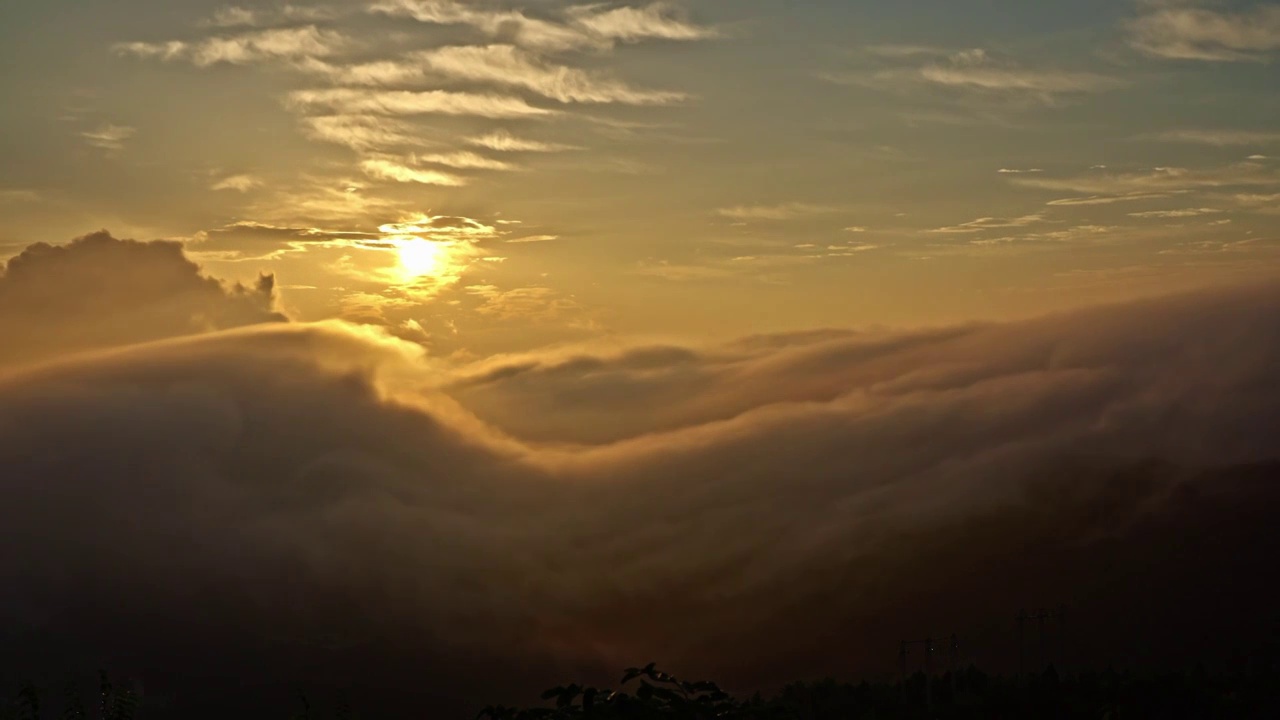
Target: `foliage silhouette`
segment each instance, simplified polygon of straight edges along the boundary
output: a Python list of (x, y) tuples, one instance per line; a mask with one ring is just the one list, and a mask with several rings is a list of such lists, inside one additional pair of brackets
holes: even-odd
[[(554, 687), (542, 693), (543, 707), (486, 707), (476, 716), (478, 720), (982, 720), (992, 719), (1107, 720), (1206, 718), (1229, 720), (1269, 720), (1280, 717), (1280, 665), (1269, 655), (1229, 673), (1212, 675), (1199, 666), (1191, 672), (1137, 674), (1112, 670), (1063, 675), (1052, 666), (1020, 678), (989, 675), (972, 666), (936, 677), (918, 673), (900, 682), (850, 684), (830, 679), (789, 684), (768, 698), (758, 693), (742, 700), (709, 681), (685, 681), (660, 670), (654, 663), (626, 669), (616, 690), (571, 684)], [(66, 720), (145, 720), (178, 716), (148, 712), (137, 693), (100, 672), (98, 712), (88, 714), (74, 685), (62, 697), (61, 711), (48, 715)], [(260, 708), (234, 714), (238, 718), (290, 718), (294, 720), (335, 720), (438, 716), (420, 708), (397, 714), (374, 716), (361, 714), (340, 694), (326, 711), (316, 712), (306, 695), (299, 695), (301, 712)], [(42, 720), (41, 713), (50, 711), (35, 683), (27, 682), (0, 688), (0, 720)]]

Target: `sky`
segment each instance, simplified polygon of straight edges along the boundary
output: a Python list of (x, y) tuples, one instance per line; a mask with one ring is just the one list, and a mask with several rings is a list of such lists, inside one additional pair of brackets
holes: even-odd
[(527, 703), (562, 681), (611, 682), (620, 668), (647, 662), (747, 693), (804, 677), (891, 678), (902, 638), (959, 635), (964, 659), (999, 672), (1016, 662), (1012, 620), (1020, 608), (1069, 606), (1075, 664), (1143, 668), (1218, 662), (1276, 635), (1265, 572), (1276, 556), (1280, 466), (1280, 235), (1280, 5), (1273, 3), (738, 0), (585, 4), (432, 0), (308, 3), (16, 0), (0, 8), (0, 496), (0, 646), (0, 677), (64, 677), (102, 667), (137, 680), (158, 717), (281, 717), (301, 687), (349, 691), (370, 709), (431, 702), (439, 717), (471, 717), (485, 703)]
[(214, 276), (248, 282), (262, 271), (276, 273), (283, 310), (298, 320), (342, 317), (418, 333), (440, 351), (496, 352), (608, 336), (654, 335), (722, 339), (748, 333), (859, 325), (919, 326), (978, 318), (1005, 318), (1274, 273), (1280, 178), (1276, 57), (1280, 17), (1274, 2), (928, 2), (920, 3), (715, 1), (637, 4), (417, 0), (315, 4), (51, 0), (12, 3), (5, 9), (0, 152), (1, 253), (12, 255), (31, 242), (60, 243), (103, 228), (123, 238), (178, 240)]

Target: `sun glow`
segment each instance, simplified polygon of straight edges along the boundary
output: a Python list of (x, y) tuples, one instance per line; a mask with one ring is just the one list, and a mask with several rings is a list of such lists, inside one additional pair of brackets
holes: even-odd
[(407, 277), (420, 277), (438, 274), (446, 264), (447, 254), (444, 244), (415, 238), (400, 243), (397, 249), (401, 270)]

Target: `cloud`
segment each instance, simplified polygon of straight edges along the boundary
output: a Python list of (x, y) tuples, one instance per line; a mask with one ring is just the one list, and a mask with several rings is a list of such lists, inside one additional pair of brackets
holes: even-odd
[(94, 130), (82, 132), (81, 136), (92, 146), (111, 152), (116, 152), (123, 149), (126, 141), (133, 137), (136, 133), (136, 129), (131, 127), (106, 124)]
[(231, 190), (243, 193), (259, 187), (263, 184), (261, 180), (254, 176), (246, 174), (239, 174), (226, 177), (214, 183), (210, 188), (215, 191)]
[(255, 9), (233, 6), (219, 8), (203, 25), (221, 28), (254, 27), (290, 22), (303, 21), (307, 22), (331, 19), (337, 14), (334, 9), (314, 6), (286, 5), (278, 8), (264, 9)]
[(848, 243), (841, 245), (833, 245), (827, 246), (825, 256), (828, 257), (853, 257), (861, 253), (873, 250), (880, 249), (881, 245), (866, 243)]
[(1002, 168), (997, 171), (1000, 174), (1016, 174), (1039, 173), (1044, 173), (1043, 169), (1036, 168), (1024, 169), (1018, 169)]
[(303, 110), (324, 109), (338, 111), (344, 114), (367, 113), (390, 115), (409, 115), (432, 114), (474, 116), (499, 119), (552, 116), (555, 111), (530, 105), (519, 97), (437, 90), (417, 92), (335, 88), (327, 89), (293, 91), (289, 96), (289, 103)]
[(466, 142), (471, 145), (482, 147), (501, 152), (535, 152), (544, 153), (559, 152), (580, 149), (574, 146), (563, 144), (545, 142), (516, 137), (509, 132), (500, 130), (485, 135), (467, 138)]
[(187, 241), (186, 248), (189, 255), (200, 258), (215, 258), (225, 261), (257, 261), (278, 258), (286, 253), (301, 252), (313, 247), (333, 247), (370, 248), (385, 245), (385, 233), (293, 225), (280, 225), (255, 221), (239, 221), (199, 233)]
[(380, 232), (391, 234), (407, 234), (428, 237), (438, 240), (449, 239), (473, 242), (486, 239), (496, 238), (500, 233), (495, 227), (473, 218), (443, 215), (420, 215), (407, 218), (399, 222), (384, 224), (379, 227)]
[(894, 66), (871, 73), (839, 74), (824, 74), (824, 79), (843, 84), (869, 85), (889, 89), (900, 89), (906, 85), (924, 83), (963, 91), (1034, 98), (1045, 103), (1056, 103), (1059, 96), (1109, 91), (1127, 86), (1127, 81), (1095, 73), (1027, 68), (1010, 61), (994, 57), (985, 50), (978, 48), (956, 52), (944, 58), (932, 59), (924, 64), (911, 64), (907, 62), (936, 55), (929, 52), (875, 53), (880, 58), (893, 62)]
[(960, 63), (926, 66), (919, 71), (920, 78), (933, 84), (1000, 92), (1023, 92), (1050, 97), (1061, 94), (1086, 93), (1116, 89), (1127, 85), (1124, 81), (1094, 73), (1033, 70), (1003, 67), (989, 67), (984, 60), (976, 64)]
[(200, 274), (199, 267), (184, 257), (181, 244), (170, 242), (145, 243), (116, 239), (103, 231), (60, 245), (34, 244), (8, 261), (0, 280), (0, 365), (22, 362), (78, 351), (285, 319), (274, 308), (274, 276), (264, 274), (254, 286), (228, 285)]
[(689, 22), (674, 4), (666, 2), (656, 2), (643, 7), (624, 6), (601, 11), (601, 5), (572, 7), (569, 12), (574, 24), (597, 37), (633, 43), (649, 39), (683, 41), (700, 40), (718, 37), (719, 33), (715, 29), (696, 25)]
[(213, 37), (194, 42), (172, 41), (157, 43), (133, 42), (116, 44), (114, 48), (118, 54), (165, 61), (186, 60), (199, 67), (207, 67), (223, 63), (240, 65), (271, 60), (298, 60), (309, 58), (325, 57), (334, 54), (347, 45), (347, 39), (339, 32), (307, 26), (305, 27), (261, 30), (223, 37)]
[(435, 72), (457, 79), (525, 89), (561, 102), (598, 103), (620, 103), (638, 105), (657, 105), (678, 102), (688, 97), (684, 93), (633, 89), (622, 83), (584, 70), (551, 64), (514, 46), (504, 45), (480, 46), (454, 46), (428, 51), (416, 57)]
[(1241, 146), (1259, 146), (1280, 143), (1280, 133), (1275, 132), (1215, 129), (1181, 129), (1140, 136), (1139, 139), (1167, 142), (1202, 144), (1218, 147)]
[(1087, 224), (1074, 226), (1058, 230), (1035, 232), (1028, 232), (1010, 236), (992, 237), (971, 240), (968, 245), (986, 250), (994, 248), (1014, 248), (1023, 249), (1038, 246), (1044, 247), (1060, 245), (1065, 243), (1096, 242), (1109, 239), (1118, 228), (1104, 225)]
[(343, 685), (355, 707), (377, 715), (419, 693), (447, 717), (569, 677), (593, 682), (638, 658), (658, 658), (680, 674), (717, 677), (744, 691), (777, 678), (894, 670), (897, 641), (922, 623), (960, 632), (975, 663), (1010, 667), (1007, 637), (980, 633), (1028, 603), (1068, 602), (1075, 621), (1072, 656), (1116, 663), (1225, 656), (1272, 610), (1261, 565), (1274, 556), (1280, 349), (1273, 329), (1280, 293), (1274, 286), (1147, 301), (1013, 324), (952, 327), (920, 332), (824, 332), (754, 338), (718, 346), (640, 345), (613, 351), (549, 351), (453, 367), (424, 356), (420, 347), (339, 323), (235, 330), (60, 361), (0, 378), (2, 526), (28, 543), (0, 552), (1, 610), (17, 626), (39, 629), (16, 639), (5, 662), (39, 663), (37, 649), (58, 647), (63, 658), (120, 664), (195, 718), (208, 700), (235, 702), (224, 681), (252, 676), (269, 697), (288, 698), (297, 687)]
[(315, 60), (300, 64), (299, 68), (324, 77), (334, 83), (361, 86), (403, 86), (409, 84), (460, 82), (523, 89), (565, 103), (620, 103), (636, 105), (672, 104), (688, 98), (684, 93), (664, 91), (639, 90), (599, 73), (552, 63), (536, 54), (512, 45), (465, 46), (457, 45), (410, 53), (394, 60), (383, 60), (353, 65), (337, 65)]
[(474, 310), (479, 315), (501, 320), (541, 321), (552, 320), (571, 313), (580, 313), (583, 307), (575, 300), (551, 288), (543, 287), (526, 287), (503, 290), (491, 285), (468, 286), (467, 292), (482, 298), (483, 302)]
[(1217, 214), (1223, 211), (1211, 208), (1185, 208), (1181, 209), (1150, 211), (1129, 213), (1129, 216), (1140, 218), (1151, 218), (1172, 219), (1194, 217), (1210, 214)]
[(777, 221), (782, 221), (823, 214), (838, 212), (839, 208), (829, 206), (798, 202), (790, 202), (773, 205), (744, 205), (722, 208), (715, 211), (719, 216), (740, 221), (764, 220)]
[(411, 167), (396, 161), (381, 159), (368, 159), (362, 161), (360, 166), (366, 174), (377, 179), (388, 180), (405, 183), (414, 183), (445, 186), (460, 186), (466, 184), (466, 178), (436, 170)]
[(469, 25), (492, 37), (520, 46), (545, 51), (561, 51), (577, 49), (609, 50), (618, 42), (632, 43), (653, 39), (673, 41), (689, 41), (716, 37), (719, 33), (715, 29), (696, 25), (684, 18), (676, 6), (665, 2), (653, 3), (642, 8), (626, 7), (608, 8), (603, 5), (587, 5), (568, 9), (557, 21), (530, 17), (520, 10), (485, 9), (452, 0), (383, 0), (370, 6), (369, 11), (393, 16), (413, 18), (421, 22), (444, 25)]
[(1157, 167), (1148, 171), (1123, 173), (1098, 172), (1072, 177), (1012, 177), (1009, 182), (1022, 187), (1073, 192), (1101, 196), (1136, 197), (1144, 194), (1185, 192), (1199, 189), (1244, 186), (1268, 185), (1280, 183), (1280, 175), (1255, 162), (1243, 162), (1217, 168), (1193, 169), (1174, 167)]
[(1042, 213), (1029, 215), (1011, 218), (1005, 218), (983, 217), (954, 226), (942, 227), (930, 230), (931, 233), (952, 234), (964, 234), (975, 233), (990, 229), (995, 229), (1024, 227), (1046, 221)]
[(1151, 199), (1157, 199), (1171, 197), (1173, 193), (1155, 193), (1134, 192), (1116, 195), (1099, 195), (1083, 197), (1063, 198), (1050, 201), (1045, 205), (1052, 206), (1079, 206), (1106, 205), (1124, 202), (1133, 202)]
[(26, 203), (39, 201), (41, 197), (39, 193), (35, 191), (22, 189), (0, 189), (0, 203)]
[(423, 142), (417, 135), (412, 125), (396, 119), (373, 115), (339, 115), (314, 116), (303, 118), (308, 138), (341, 145), (360, 151), (389, 148), (397, 146), (419, 144)]
[(459, 82), (522, 89), (565, 103), (619, 103), (637, 105), (658, 105), (675, 103), (688, 98), (684, 93), (664, 91), (639, 90), (599, 73), (551, 63), (537, 55), (512, 45), (488, 45), (484, 46), (450, 46), (411, 53), (395, 60), (386, 60), (346, 66), (314, 61), (302, 64), (300, 68), (325, 77), (334, 83), (362, 86), (401, 86), (414, 83)]
[(908, 58), (920, 56), (945, 56), (949, 54), (947, 50), (931, 46), (903, 44), (880, 44), (863, 47), (863, 51), (876, 56), (895, 59)]
[(473, 152), (465, 151), (455, 151), (457, 152), (420, 155), (412, 156), (415, 161), (421, 163), (437, 164), (460, 169), (480, 169), (504, 171), (511, 171), (519, 168), (511, 163), (483, 156)]
[(1231, 12), (1195, 6), (1195, 3), (1147, 3), (1145, 12), (1126, 23), (1130, 45), (1144, 54), (1163, 59), (1221, 62), (1240, 61), (1264, 61), (1280, 48), (1280, 7), (1267, 3), (1261, 3), (1241, 12)]
[(1230, 198), (1241, 206), (1252, 209), (1265, 209), (1280, 210), (1280, 193), (1237, 193)]

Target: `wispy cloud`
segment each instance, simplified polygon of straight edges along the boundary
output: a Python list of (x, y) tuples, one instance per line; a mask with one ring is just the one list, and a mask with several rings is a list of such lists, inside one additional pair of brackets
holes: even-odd
[(208, 19), (200, 24), (206, 26), (223, 28), (254, 27), (288, 22), (325, 20), (335, 17), (338, 13), (336, 9), (323, 7), (290, 5), (286, 5), (276, 8), (256, 9), (234, 6), (220, 8)]
[(947, 62), (930, 64), (918, 70), (919, 77), (926, 81), (941, 85), (999, 92), (1019, 92), (1051, 97), (1059, 94), (1086, 93), (1116, 89), (1127, 85), (1125, 81), (1095, 73), (1021, 68), (1008, 63), (998, 62), (980, 48), (953, 54)]
[(534, 152), (543, 153), (558, 152), (579, 149), (575, 146), (564, 144), (544, 142), (517, 137), (504, 130), (465, 139), (466, 143), (475, 146), (482, 147), (501, 152)]
[(0, 203), (22, 203), (35, 202), (40, 200), (40, 194), (34, 191), (22, 189), (0, 189)]
[(851, 243), (842, 245), (828, 245), (824, 254), (827, 257), (852, 257), (870, 251), (880, 249), (881, 245), (869, 243)]
[(399, 222), (380, 224), (378, 230), (383, 233), (393, 235), (413, 235), (438, 241), (447, 240), (478, 242), (498, 237), (500, 233), (494, 226), (478, 219), (462, 216), (419, 214), (403, 218)]
[(625, 42), (636, 42), (649, 39), (684, 41), (700, 40), (717, 37), (719, 33), (716, 29), (692, 24), (674, 4), (667, 2), (656, 2), (641, 8), (624, 6), (602, 11), (599, 5), (586, 5), (570, 9), (569, 16), (573, 25), (583, 29), (593, 36)]
[(132, 127), (107, 124), (94, 130), (82, 132), (81, 135), (91, 146), (112, 152), (123, 150), (126, 141), (136, 135), (136, 129)]
[(1070, 243), (1093, 242), (1107, 239), (1118, 229), (1113, 226), (1086, 224), (1062, 229), (1042, 232), (1032, 232), (1015, 235), (971, 240), (969, 244), (976, 247), (988, 249), (1002, 247), (1012, 247), (1034, 245), (1045, 245), (1050, 246)]
[(1257, 163), (1243, 162), (1224, 167), (1205, 169), (1192, 169), (1173, 167), (1159, 167), (1146, 172), (1120, 173), (1115, 174), (1102, 172), (1063, 178), (1031, 177), (1012, 177), (1009, 182), (1023, 187), (1075, 192), (1092, 196), (1116, 196), (1132, 198), (1145, 193), (1186, 191), (1195, 189), (1237, 186), (1280, 184), (1280, 176)]
[(639, 105), (674, 103), (687, 98), (684, 93), (634, 89), (619, 81), (580, 69), (548, 63), (534, 55), (510, 45), (492, 45), (483, 47), (453, 46), (425, 52), (415, 57), (436, 72), (455, 79), (524, 89), (561, 102), (600, 103), (619, 103)]
[(1166, 142), (1201, 144), (1219, 147), (1238, 146), (1256, 146), (1280, 143), (1280, 132), (1218, 129), (1180, 129), (1139, 136), (1139, 139)]
[(248, 174), (239, 174), (226, 177), (218, 181), (211, 185), (211, 189), (215, 191), (224, 191), (228, 190), (244, 193), (259, 187), (264, 183), (258, 178)]
[(461, 169), (479, 169), (507, 171), (517, 169), (517, 166), (507, 162), (491, 158), (470, 151), (458, 151), (449, 153), (442, 153), (412, 156), (415, 161), (422, 163), (436, 164)]
[(866, 86), (889, 90), (898, 90), (921, 84), (950, 88), (957, 91), (1034, 99), (1045, 104), (1055, 104), (1061, 96), (1102, 92), (1125, 87), (1130, 83), (1122, 79), (1091, 72), (1026, 67), (1010, 59), (995, 57), (980, 47), (947, 54), (931, 47), (892, 46), (874, 46), (870, 54), (891, 66), (874, 71), (858, 71), (850, 73), (823, 73), (820, 77), (839, 84)]
[(415, 136), (413, 126), (397, 119), (380, 116), (362, 115), (322, 115), (303, 118), (307, 136), (311, 139), (338, 144), (360, 151), (423, 143), (421, 139)]
[(231, 36), (207, 38), (196, 42), (174, 41), (156, 43), (132, 42), (118, 44), (113, 47), (118, 54), (165, 61), (188, 61), (199, 67), (207, 67), (222, 63), (241, 65), (269, 60), (293, 60), (330, 56), (347, 44), (345, 37), (336, 31), (318, 29), (315, 25), (307, 27), (271, 29), (249, 32)]
[(1176, 219), (1194, 217), (1212, 214), (1218, 214), (1223, 211), (1211, 208), (1183, 208), (1185, 209), (1162, 210), (1128, 213), (1130, 217), (1149, 219), (1153, 218), (1158, 219)]
[(1114, 195), (1099, 195), (1080, 197), (1056, 199), (1048, 202), (1047, 206), (1084, 206), (1107, 205), (1125, 202), (1132, 202), (1172, 197), (1173, 193), (1150, 193), (1136, 192)]
[(394, 161), (382, 159), (368, 159), (361, 162), (361, 167), (367, 175), (374, 178), (398, 182), (445, 186), (459, 186), (466, 184), (466, 179), (455, 175), (434, 170), (411, 167)]
[(797, 202), (790, 202), (773, 205), (743, 205), (731, 207), (721, 208), (716, 211), (719, 216), (740, 221), (761, 220), (782, 221), (840, 211), (837, 207)]
[(1126, 23), (1130, 45), (1146, 55), (1166, 59), (1219, 62), (1238, 61), (1261, 61), (1280, 49), (1280, 5), (1260, 4), (1244, 11), (1234, 12), (1199, 6), (1196, 2), (1143, 2), (1144, 13)]
[(1045, 171), (1039, 168), (1021, 169), (1002, 168), (997, 171), (1000, 174), (1013, 174), (1042, 173)]
[(949, 51), (932, 46), (904, 44), (880, 44), (863, 47), (863, 52), (879, 57), (896, 59), (926, 56), (946, 56)]
[(643, 8), (621, 7), (612, 9), (602, 5), (586, 5), (566, 10), (555, 21), (530, 17), (518, 10), (480, 8), (452, 0), (383, 0), (370, 5), (369, 12), (412, 18), (421, 22), (444, 25), (468, 25), (491, 37), (502, 37), (519, 46), (550, 51), (590, 48), (607, 49), (619, 42), (637, 42), (650, 39), (685, 41), (716, 37), (719, 33), (715, 29), (694, 24), (686, 18), (677, 6), (664, 2), (657, 2)]
[(523, 89), (563, 103), (619, 103), (637, 105), (657, 105), (674, 103), (688, 98), (685, 93), (637, 89), (603, 74), (552, 63), (535, 54), (512, 45), (490, 45), (486, 46), (452, 46), (410, 53), (399, 58), (352, 65), (333, 64), (312, 58), (298, 65), (298, 69), (321, 76), (335, 84), (353, 86), (400, 86), (419, 84), (465, 83)]
[(992, 229), (1024, 227), (1045, 221), (1045, 216), (1040, 213), (1011, 218), (983, 217), (957, 225), (937, 228), (927, 232), (942, 234), (970, 234)]
[(568, 296), (548, 287), (526, 287), (504, 290), (492, 285), (473, 285), (466, 288), (467, 292), (485, 300), (474, 311), (480, 315), (502, 320), (542, 321), (556, 319), (568, 313), (581, 313), (584, 309), (572, 296)]
[(438, 90), (424, 91), (402, 91), (341, 88), (301, 90), (290, 93), (289, 102), (294, 106), (305, 109), (321, 108), (346, 113), (374, 113), (392, 115), (434, 114), (479, 116), (499, 119), (510, 118), (548, 116), (555, 114), (553, 110), (533, 106), (519, 97)]

